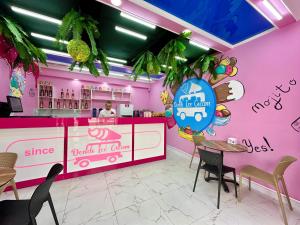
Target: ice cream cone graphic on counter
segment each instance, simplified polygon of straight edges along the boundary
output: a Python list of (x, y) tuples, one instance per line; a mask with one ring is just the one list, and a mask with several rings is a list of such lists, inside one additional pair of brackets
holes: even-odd
[(224, 83), (214, 88), (215, 93), (216, 95), (217, 103), (225, 103), (230, 101), (234, 101), (240, 99), (244, 94), (244, 87), (242, 83), (236, 80), (231, 80), (231, 81)]
[(208, 80), (209, 84), (212, 86), (220, 82), (228, 77), (232, 77), (236, 75), (238, 71), (237, 67), (235, 66), (237, 62), (237, 59), (233, 57), (229, 58), (228, 57), (226, 58), (221, 60), (219, 64), (215, 67), (215, 72), (217, 76), (216, 79), (211, 74)]

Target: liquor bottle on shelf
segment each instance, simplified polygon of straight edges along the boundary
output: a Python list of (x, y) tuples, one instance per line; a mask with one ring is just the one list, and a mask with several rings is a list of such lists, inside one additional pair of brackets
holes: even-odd
[(52, 101), (50, 99), (49, 104), (49, 108), (52, 109)]
[(86, 92), (87, 91), (83, 90), (83, 94), (82, 98), (85, 99), (86, 99)]
[(44, 96), (44, 92), (42, 84), (40, 87), (40, 96)]
[(44, 95), (44, 96), (48, 97), (48, 86), (45, 86)]
[(87, 109), (88, 109), (88, 101), (86, 101), (85, 104), (84, 108)]
[(72, 101), (70, 99), (69, 104), (69, 109), (72, 109), (73, 107)]
[(66, 107), (66, 100), (64, 98), (63, 103), (63, 107), (61, 108), (65, 109)]
[(66, 99), (69, 99), (70, 97), (68, 88), (66, 94)]
[(74, 90), (72, 90), (71, 98), (74, 99), (75, 97)]
[(40, 103), (39, 107), (42, 109), (44, 107), (43, 103), (43, 99), (40, 99)]
[(50, 87), (49, 90), (48, 94), (51, 99), (52, 97), (52, 87)]
[(61, 90), (61, 97), (63, 100), (64, 96), (64, 92), (62, 88)]
[(60, 104), (60, 100), (58, 98), (57, 105), (57, 109), (60, 109), (61, 105)]
[(76, 100), (74, 104), (74, 109), (78, 109), (78, 104)]
[(87, 89), (86, 95), (86, 99), (89, 99), (90, 95), (88, 90)]

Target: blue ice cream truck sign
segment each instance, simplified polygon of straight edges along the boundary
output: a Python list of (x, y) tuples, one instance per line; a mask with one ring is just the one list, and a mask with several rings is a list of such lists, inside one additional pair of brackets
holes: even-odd
[(185, 81), (176, 92), (175, 97), (173, 103), (173, 109), (174, 117), (179, 127), (183, 128), (190, 127), (194, 131), (201, 131), (205, 129), (213, 120), (215, 115), (216, 105), (216, 98), (215, 93), (211, 86), (205, 80), (201, 79), (194, 78)]

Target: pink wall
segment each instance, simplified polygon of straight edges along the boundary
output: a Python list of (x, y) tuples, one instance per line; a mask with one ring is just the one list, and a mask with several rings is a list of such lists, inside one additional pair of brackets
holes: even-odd
[[(300, 193), (298, 189), (300, 182), (298, 175), (300, 169), (300, 132), (295, 131), (291, 126), (291, 123), (300, 117), (300, 85), (299, 60), (300, 44), (299, 40), (300, 34), (300, 22), (298, 22), (248, 43), (226, 52), (226, 55), (235, 57), (239, 60), (237, 64), (239, 72), (235, 79), (241, 81), (245, 87), (245, 96), (238, 101), (225, 104), (232, 113), (231, 123), (224, 127), (216, 127), (217, 134), (215, 139), (226, 139), (229, 137), (236, 137), (241, 142), (246, 138), (248, 146), (250, 140), (253, 146), (268, 146), (262, 137), (267, 139), (271, 147), (264, 151), (260, 148), (256, 148), (252, 153), (230, 154), (225, 154), (225, 163), (239, 169), (246, 164), (251, 164), (272, 172), (276, 164), (283, 155), (291, 155), (297, 157), (299, 160), (288, 169), (285, 175), (286, 182), (290, 193), (293, 198), (300, 200)], [(168, 144), (189, 153), (193, 151), (193, 144), (190, 142), (178, 137), (176, 127), (168, 131)], [(274, 107), (275, 101), (271, 99), (269, 106), (259, 110), (255, 113), (251, 107), (256, 103), (263, 103), (270, 97), (277, 99), (274, 94), (278, 95), (280, 91), (275, 88), (281, 85), (284, 92), (290, 87), (290, 91), (285, 94), (281, 93), (281, 99), (282, 109), (277, 111)], [(153, 84), (151, 92), (150, 103), (153, 109), (162, 110), (162, 104), (157, 104), (159, 93), (162, 89), (160, 84)], [(289, 82), (292, 78), (296, 80), (296, 85), (290, 85)], [(207, 135), (208, 140), (213, 138)], [(252, 150), (249, 146), (249, 153)]]
[[(111, 78), (103, 77), (95, 78), (88, 74), (75, 73), (71, 72), (52, 69), (48, 69), (42, 68), (41, 73), (39, 80), (47, 81), (51, 81), (54, 86), (54, 96), (59, 94), (62, 87), (65, 92), (68, 87), (70, 94), (73, 88), (75, 93), (75, 98), (79, 98), (79, 96), (81, 85), (86, 85), (99, 86), (105, 82), (111, 87), (116, 88), (121, 88), (131, 86), (132, 98), (132, 104), (134, 104), (135, 108), (140, 110), (149, 108), (148, 107), (150, 84), (146, 83), (141, 83)], [(26, 79), (26, 84), (25, 93), (22, 99), (24, 113), (19, 113), (16, 115), (33, 115), (34, 111), (37, 106), (37, 90), (35, 87), (35, 81), (33, 76), (29, 75)], [(2, 78), (0, 84), (0, 101), (6, 101), (6, 96), (9, 92), (9, 67), (5, 61), (1, 59), (0, 64), (0, 69)], [(104, 102), (97, 102), (92, 106), (98, 108), (103, 107)], [(84, 111), (86, 112), (82, 112), (81, 116), (91, 116), (90, 112)], [(29, 96), (30, 89), (33, 90), (34, 96)], [(76, 81), (74, 80), (75, 78), (80, 80)], [(114, 108), (117, 107), (115, 103)]]

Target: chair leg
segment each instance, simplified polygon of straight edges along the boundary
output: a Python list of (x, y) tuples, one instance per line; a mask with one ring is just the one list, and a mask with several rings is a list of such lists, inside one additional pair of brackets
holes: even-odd
[(241, 173), (240, 172), (239, 179), (239, 188), (238, 201), (241, 201), (241, 195), (242, 183), (242, 179), (243, 177)]
[(195, 192), (195, 190), (196, 186), (199, 173), (199, 172), (201, 168), (201, 164), (202, 162), (201, 158), (198, 166), (198, 167), (196, 176), (193, 189), (193, 192)]
[(236, 177), (236, 173), (234, 169), (233, 173), (234, 179), (235, 193), (235, 197), (237, 198), (238, 197), (237, 194), (237, 186)]
[(196, 146), (193, 152), (192, 156), (189, 167), (190, 169), (192, 164), (196, 151)]
[(286, 215), (284, 208), (283, 202), (282, 200), (281, 193), (279, 187), (278, 182), (276, 179), (274, 186), (275, 184), (275, 188), (277, 193), (280, 206), (281, 209), (284, 222), (285, 225), (288, 225), (288, 223)]
[(251, 177), (248, 177), (248, 188), (250, 192), (251, 190)]
[(219, 210), (220, 202), (220, 194), (221, 190), (222, 176), (222, 168), (219, 172), (219, 176), (218, 179), (219, 177), (218, 181), (219, 179), (218, 184), (218, 198), (217, 207)]
[(56, 225), (60, 225), (59, 224), (55, 210), (52, 199), (50, 193), (49, 195), (48, 200), (51, 210), (52, 214), (54, 218), (55, 222)]
[(19, 197), (17, 189), (16, 184), (14, 180), (15, 179), (11, 180), (11, 182), (10, 183), (13, 189), (13, 190), (16, 200), (19, 200)]
[(289, 207), (292, 212), (293, 210), (290, 199), (286, 185), (284, 178), (282, 176), (281, 181), (284, 191), (285, 195), (286, 195)]

